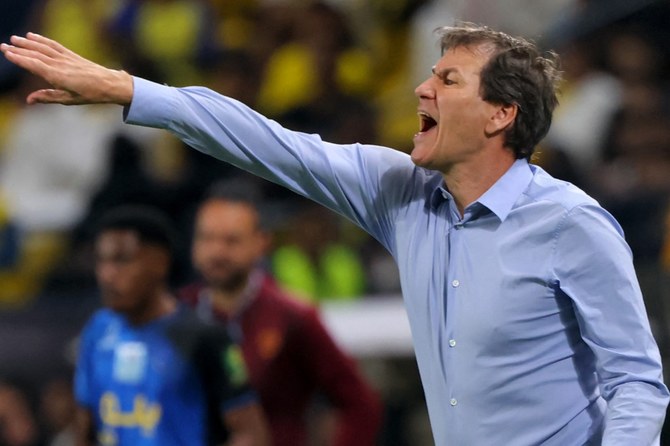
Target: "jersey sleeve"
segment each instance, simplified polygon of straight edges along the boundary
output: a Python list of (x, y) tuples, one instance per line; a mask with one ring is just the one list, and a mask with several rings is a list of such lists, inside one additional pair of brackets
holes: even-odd
[(79, 336), (78, 348), (74, 379), (74, 395), (78, 404), (83, 407), (94, 411), (97, 404), (96, 397), (94, 393), (94, 384), (92, 378), (92, 365), (95, 339), (97, 338), (98, 327), (98, 323), (100, 319), (100, 313), (91, 318), (82, 331)]

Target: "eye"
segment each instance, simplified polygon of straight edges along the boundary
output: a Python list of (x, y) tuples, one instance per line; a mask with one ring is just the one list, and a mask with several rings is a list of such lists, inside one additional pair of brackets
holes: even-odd
[(440, 70), (438, 71), (434, 66), (431, 71), (433, 75), (439, 79), (444, 85), (449, 86), (457, 84), (456, 80), (450, 78), (450, 76), (454, 76), (453, 70), (449, 69)]
[(456, 84), (456, 80), (455, 80), (450, 76), (454, 76), (450, 73), (442, 73), (442, 74), (438, 76), (441, 81), (444, 85), (448, 86)]
[(448, 86), (457, 84), (458, 82), (457, 76), (454, 73), (450, 72), (445, 72), (441, 77), (443, 84)]

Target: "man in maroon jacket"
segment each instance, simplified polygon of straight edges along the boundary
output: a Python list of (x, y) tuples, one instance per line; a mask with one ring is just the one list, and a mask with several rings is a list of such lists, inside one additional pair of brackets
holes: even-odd
[(252, 384), (258, 392), (270, 426), (274, 446), (301, 446), (307, 443), (306, 413), (316, 394), (324, 395), (337, 413), (337, 426), (331, 444), (335, 446), (374, 446), (381, 422), (381, 406), (377, 395), (364, 380), (352, 360), (339, 349), (322, 324), (315, 309), (284, 294), (270, 277), (258, 267), (267, 246), (267, 234), (261, 229), (258, 207), (251, 194), (239, 187), (217, 188), (200, 206), (196, 216), (192, 255), (193, 264), (205, 281), (184, 287), (179, 294), (185, 302), (195, 307), (202, 317), (222, 321), (241, 344)]

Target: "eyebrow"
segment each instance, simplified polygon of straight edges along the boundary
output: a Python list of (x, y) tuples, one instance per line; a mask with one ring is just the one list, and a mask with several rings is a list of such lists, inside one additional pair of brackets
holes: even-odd
[(443, 79), (449, 74), (453, 72), (459, 74), (460, 74), (460, 71), (456, 68), (444, 68), (438, 71), (434, 65), (431, 69), (432, 74), (436, 75), (437, 76), (442, 79)]

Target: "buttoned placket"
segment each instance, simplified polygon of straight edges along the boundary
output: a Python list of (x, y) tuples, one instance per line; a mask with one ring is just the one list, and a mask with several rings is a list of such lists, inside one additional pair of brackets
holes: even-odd
[(457, 364), (458, 358), (457, 346), (458, 326), (459, 322), (458, 317), (459, 300), (463, 298), (462, 286), (463, 281), (460, 258), (462, 257), (464, 238), (467, 225), (475, 216), (479, 205), (474, 204), (466, 208), (462, 219), (453, 200), (449, 200), (450, 218), (452, 223), (448, 235), (449, 258), (446, 281), (446, 301), (445, 328), (444, 332), (448, 338), (443, 343), (443, 357), (446, 363), (443, 365), (446, 373), (449, 404), (451, 408), (456, 409), (459, 403), (458, 396), (458, 378), (453, 371)]

